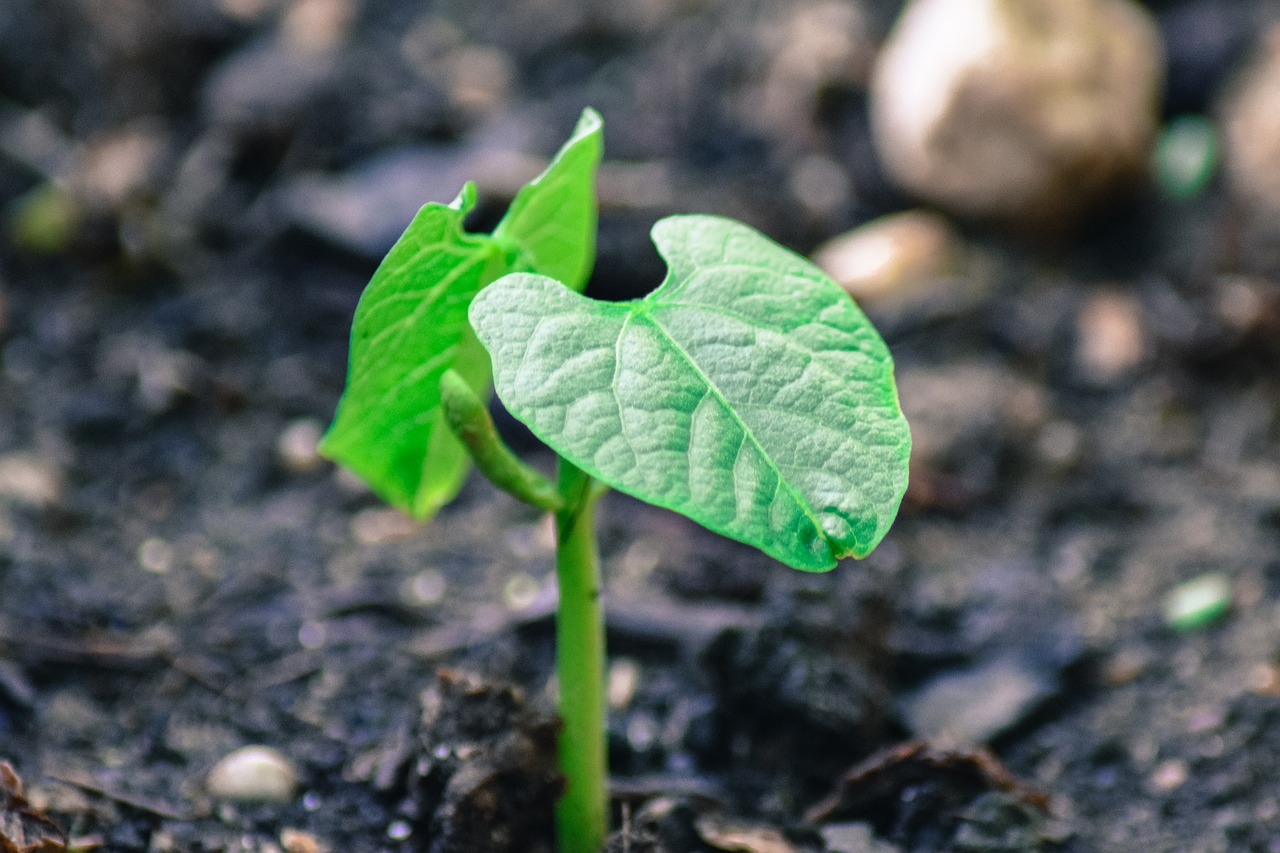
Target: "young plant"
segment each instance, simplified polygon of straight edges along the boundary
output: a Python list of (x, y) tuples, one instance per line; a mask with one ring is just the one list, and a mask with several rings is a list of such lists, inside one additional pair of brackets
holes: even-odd
[(324, 455), (354, 471), (384, 500), (419, 520), (426, 520), (456, 495), (468, 471), (467, 454), (445, 424), (438, 385), (446, 370), (454, 369), (487, 400), (491, 384), (489, 360), (470, 328), (466, 315), (471, 299), (483, 288), (508, 272), (523, 271), (548, 275), (579, 291), (585, 284), (594, 263), (596, 225), (595, 174), (602, 152), (600, 116), (586, 109), (571, 136), (545, 171), (518, 192), (510, 207), (491, 235), (467, 233), (462, 224), (477, 200), (475, 186), (469, 182), (451, 204), (426, 203), (379, 266), (359, 302), (353, 322), (347, 383), (332, 424), (318, 448)]
[[(410, 495), (439, 476), (420, 467), (435, 461), (430, 448), (404, 437), (441, 441), (446, 429), (457, 441), (449, 487), (421, 505), (434, 507), (455, 488), (464, 451), (495, 484), (526, 502), (554, 513), (557, 527), (557, 669), (563, 727), (559, 758), (569, 786), (557, 806), (558, 845), (563, 853), (595, 853), (604, 841), (607, 807), (604, 744), (604, 651), (599, 569), (593, 533), (593, 503), (609, 487), (677, 512), (802, 570), (827, 571), (843, 556), (866, 556), (887, 532), (905, 490), (910, 436), (898, 404), (889, 351), (866, 318), (841, 289), (816, 267), (740, 223), (712, 216), (675, 216), (658, 221), (652, 236), (670, 271), (661, 286), (644, 298), (623, 303), (597, 302), (574, 292), (581, 279), (562, 277), (532, 263), (511, 266), (487, 288), (485, 275), (463, 280), (466, 260), (408, 232), (392, 252), (396, 280), (420, 282), (399, 291), (384, 283), (369, 310), (362, 299), (353, 331), (352, 378), (384, 390), (353, 399), (351, 383), (338, 412), (352, 432), (366, 419), (377, 423), (374, 434), (400, 436), (398, 444), (362, 446), (358, 435), (340, 447), (358, 447), (365, 470), (397, 473), (397, 489), (381, 487), (384, 495)], [(504, 447), (489, 418), (483, 394), (490, 372), (503, 403), (559, 456), (558, 481), (552, 483)], [(593, 157), (599, 156), (599, 120), (590, 112), (541, 181), (545, 183), (594, 134)], [(547, 203), (545, 230), (579, 239), (586, 228), (562, 229), (559, 208)], [(455, 329), (453, 339), (482, 343), (465, 351), (429, 341), (443, 327)], [(578, 196), (563, 209), (590, 212), (594, 232), (594, 201)], [(590, 195), (591, 181), (578, 171), (574, 190)], [(419, 340), (409, 345), (404, 316), (413, 317)], [(564, 252), (590, 258), (576, 243)], [(389, 279), (380, 270), (369, 289)], [(448, 320), (431, 321), (437, 311), (448, 311)]]

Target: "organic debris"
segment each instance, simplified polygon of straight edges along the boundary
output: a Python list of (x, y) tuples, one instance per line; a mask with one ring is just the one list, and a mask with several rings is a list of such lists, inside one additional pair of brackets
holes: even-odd
[(23, 783), (9, 762), (0, 761), (0, 853), (55, 853), (67, 850), (66, 835), (61, 828), (30, 803), (25, 796)]

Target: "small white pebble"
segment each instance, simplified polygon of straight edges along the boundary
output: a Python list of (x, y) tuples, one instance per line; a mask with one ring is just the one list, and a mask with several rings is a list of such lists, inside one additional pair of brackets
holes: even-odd
[(1188, 769), (1186, 763), (1178, 759), (1169, 759), (1158, 764), (1149, 778), (1149, 784), (1152, 790), (1159, 792), (1169, 792), (1182, 786), (1188, 779)]
[(429, 569), (418, 573), (407, 579), (401, 587), (401, 597), (404, 602), (412, 606), (427, 606), (437, 604), (443, 599), (447, 589), (447, 582), (443, 574), (437, 570)]
[(516, 572), (505, 582), (503, 589), (503, 601), (511, 610), (522, 610), (532, 605), (537, 598), (540, 588), (538, 581), (528, 574), (523, 572)]
[(149, 537), (140, 544), (138, 551), (138, 561), (140, 566), (147, 571), (159, 574), (164, 574), (172, 568), (174, 560), (174, 549), (169, 543), (159, 537)]
[(830, 240), (815, 250), (814, 261), (830, 275), (852, 296), (861, 303), (903, 303), (946, 288), (959, 265), (961, 248), (959, 240), (946, 220), (936, 214), (921, 210), (912, 210), (875, 219)]
[(308, 417), (290, 422), (277, 438), (276, 451), (280, 464), (287, 470), (294, 473), (306, 473), (317, 469), (323, 461), (316, 448), (324, 432), (319, 422)]
[(389, 839), (396, 841), (403, 841), (408, 839), (412, 834), (412, 827), (407, 821), (397, 820), (388, 825), (386, 832)]
[(62, 491), (61, 473), (47, 460), (20, 452), (0, 457), (0, 501), (31, 507), (54, 506), (59, 502)]
[(617, 658), (610, 664), (607, 683), (607, 694), (609, 706), (616, 710), (624, 709), (631, 703), (639, 683), (641, 671), (639, 665), (634, 659), (626, 658)]
[(1142, 323), (1142, 308), (1137, 299), (1129, 294), (1102, 292), (1088, 298), (1077, 320), (1077, 363), (1081, 372), (1087, 379), (1102, 385), (1113, 383), (1137, 367), (1146, 353), (1146, 338)]
[(207, 790), (215, 799), (243, 802), (286, 802), (292, 798), (298, 782), (297, 773), (292, 764), (277, 750), (265, 746), (251, 745), (231, 752), (214, 765), (207, 778)]

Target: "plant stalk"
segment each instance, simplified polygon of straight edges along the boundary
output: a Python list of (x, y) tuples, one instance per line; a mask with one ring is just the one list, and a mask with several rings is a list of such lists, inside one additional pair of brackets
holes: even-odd
[(556, 648), (560, 714), (565, 724), (559, 740), (559, 759), (568, 787), (556, 806), (557, 845), (560, 853), (598, 853), (604, 843), (607, 826), (607, 777), (605, 743), (604, 639), (599, 566), (594, 531), (594, 505), (599, 496), (591, 477), (562, 458), (559, 464), (559, 491), (564, 506), (556, 513), (558, 604)]
[(555, 513), (564, 505), (557, 486), (535, 469), (521, 461), (503, 442), (489, 414), (487, 405), (457, 370), (451, 368), (444, 373), (440, 381), (441, 403), (446, 422), (453, 434), (466, 448), (475, 464), (488, 479), (501, 489), (530, 505)]

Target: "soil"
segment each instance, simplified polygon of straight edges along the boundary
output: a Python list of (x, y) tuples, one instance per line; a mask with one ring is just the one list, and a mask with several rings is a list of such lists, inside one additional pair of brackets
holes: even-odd
[[(590, 291), (611, 299), (642, 294), (662, 278), (646, 230), (668, 211), (736, 215), (800, 251), (873, 216), (910, 205), (880, 176), (866, 131), (865, 70), (899, 3), (834, 4), (861, 17), (865, 35), (843, 44), (840, 65), (807, 79), (777, 69), (804, 7), (781, 0), (454, 2), (399, 0), (9, 0), (0, 6), (0, 191), (8, 216), (0, 253), (0, 760), (0, 836), (15, 848), (138, 851), (550, 851), (549, 806), (562, 786), (553, 766), (551, 545), (547, 521), (476, 480), (431, 524), (414, 527), (308, 451), (342, 391), (350, 314), (377, 260), (419, 202), (451, 198), (465, 178), (481, 178), (483, 228), (588, 105), (607, 120), (599, 264)], [(972, 286), (881, 319), (917, 439), (912, 490), (894, 531), (870, 558), (818, 576), (794, 572), (682, 519), (613, 494), (600, 508), (609, 626), (614, 851), (1277, 851), (1280, 837), (1280, 243), (1215, 186), (1191, 202), (1141, 192), (1051, 248), (971, 230)], [(1275, 6), (1269, 2), (1155, 2), (1170, 58), (1170, 111), (1208, 111)], [(298, 778), (294, 794), (274, 803), (214, 798), (206, 778), (219, 759), (249, 743), (278, 749)], [(1174, 588), (1210, 572), (1228, 581), (1229, 611), (1197, 627), (1174, 628), (1161, 610)], [(1138, 354), (1100, 372), (1084, 351), (1096, 319), (1137, 317)], [(510, 440), (544, 467), (548, 456), (508, 418)], [(853, 191), (814, 196), (814, 169)]]

